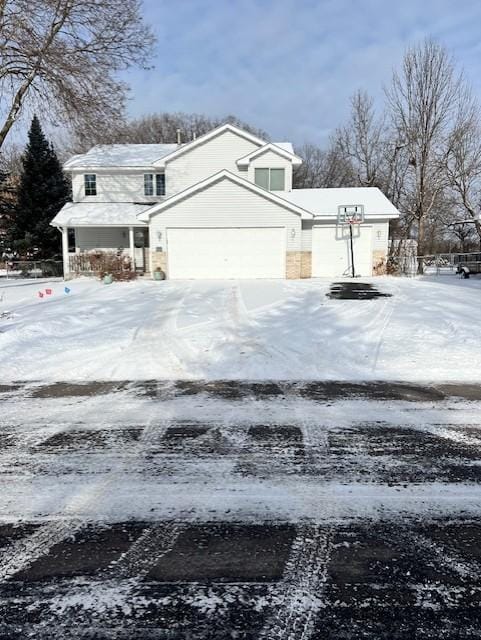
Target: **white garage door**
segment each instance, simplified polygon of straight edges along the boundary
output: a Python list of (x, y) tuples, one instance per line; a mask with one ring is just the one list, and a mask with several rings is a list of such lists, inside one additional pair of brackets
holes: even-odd
[(286, 228), (169, 228), (167, 232), (168, 274), (171, 279), (222, 279), (245, 278), (285, 278)]
[[(312, 231), (312, 277), (338, 277), (351, 275), (351, 259), (349, 229), (348, 225), (335, 225), (327, 226), (314, 227)], [(354, 265), (356, 276), (372, 276), (372, 227), (361, 225), (353, 228)]]

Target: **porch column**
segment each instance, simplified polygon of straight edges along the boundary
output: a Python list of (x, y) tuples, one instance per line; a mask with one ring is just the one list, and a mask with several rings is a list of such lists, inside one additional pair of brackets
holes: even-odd
[(135, 260), (134, 239), (134, 228), (131, 226), (129, 226), (129, 245), (131, 261), (131, 270), (135, 271)]
[(63, 265), (64, 279), (68, 277), (70, 272), (69, 263), (69, 252), (68, 231), (68, 227), (64, 227), (61, 229), (62, 235), (62, 247)]

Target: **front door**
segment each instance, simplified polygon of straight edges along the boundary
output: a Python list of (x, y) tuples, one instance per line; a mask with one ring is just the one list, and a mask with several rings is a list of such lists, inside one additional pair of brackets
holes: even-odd
[(134, 262), (135, 270), (139, 272), (145, 272), (145, 249), (147, 242), (147, 237), (148, 229), (134, 229)]

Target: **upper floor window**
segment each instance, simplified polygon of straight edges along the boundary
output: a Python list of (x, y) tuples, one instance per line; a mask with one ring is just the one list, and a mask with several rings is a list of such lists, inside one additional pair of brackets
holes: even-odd
[(144, 196), (154, 196), (154, 184), (155, 186), (155, 196), (161, 196), (165, 195), (165, 174), (144, 174)]
[(96, 174), (85, 174), (84, 177), (85, 196), (97, 196), (96, 181)]
[(259, 186), (270, 191), (285, 191), (285, 170), (282, 168), (255, 168), (255, 183)]

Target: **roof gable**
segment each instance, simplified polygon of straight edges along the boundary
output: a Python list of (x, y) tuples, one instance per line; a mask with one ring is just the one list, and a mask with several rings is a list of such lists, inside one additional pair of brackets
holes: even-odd
[(164, 167), (165, 164), (201, 145), (206, 143), (210, 140), (221, 135), (226, 132), (230, 132), (251, 142), (261, 147), (265, 145), (265, 141), (250, 133), (230, 124), (224, 124), (214, 129), (190, 142), (183, 145), (171, 153), (160, 159), (153, 164), (157, 167)]
[(183, 199), (188, 198), (222, 180), (229, 180), (248, 190), (285, 208), (301, 216), (301, 217), (310, 219), (314, 217), (312, 213), (301, 207), (260, 187), (253, 183), (239, 177), (227, 170), (223, 170), (210, 177), (161, 202), (154, 205), (139, 215), (139, 219), (147, 222), (152, 215), (159, 213), (163, 210), (172, 206)]
[(302, 164), (302, 159), (298, 156), (285, 149), (278, 146), (274, 143), (267, 143), (239, 159), (236, 162), (238, 166), (248, 166), (251, 161), (269, 151), (279, 156), (289, 160), (296, 166)]

